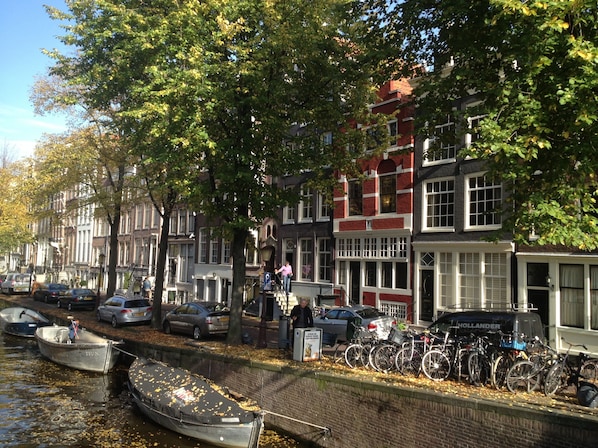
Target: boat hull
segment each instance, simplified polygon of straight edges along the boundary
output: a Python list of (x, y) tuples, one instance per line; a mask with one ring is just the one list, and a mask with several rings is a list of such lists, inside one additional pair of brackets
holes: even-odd
[[(242, 410), (238, 404), (223, 395), (219, 395), (219, 399), (212, 395), (212, 391), (206, 392), (206, 388), (212, 388), (205, 380), (182, 369), (173, 368), (157, 362), (137, 359), (130, 368), (129, 377), (132, 399), (142, 413), (154, 422), (173, 431), (215, 446), (226, 447), (257, 448), (263, 427), (263, 417), (262, 413)], [(149, 363), (150, 368), (144, 371), (142, 363)], [(197, 412), (190, 412), (195, 408)], [(206, 413), (213, 413), (207, 417)]]
[(106, 373), (113, 368), (117, 361), (120, 352), (115, 349), (118, 342), (106, 339), (85, 330), (80, 330), (74, 343), (70, 343), (68, 338), (69, 328), (64, 326), (40, 327), (35, 334), (41, 354), (56, 363), (75, 369), (102, 373)]
[(5, 333), (16, 336), (34, 338), (37, 328), (53, 325), (46, 317), (34, 310), (22, 307), (11, 307), (0, 310), (0, 330)]

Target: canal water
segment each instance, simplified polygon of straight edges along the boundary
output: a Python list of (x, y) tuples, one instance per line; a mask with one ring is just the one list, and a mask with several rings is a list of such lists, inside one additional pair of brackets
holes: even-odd
[[(130, 402), (126, 387), (127, 372), (124, 365), (107, 375), (82, 372), (57, 365), (40, 356), (35, 339), (19, 338), (0, 333), (0, 446), (24, 448), (35, 447), (195, 447), (210, 448), (211, 446), (166, 430), (144, 419)], [(283, 447), (302, 448), (300, 444), (289, 438), (266, 430), (260, 446), (268, 448)]]

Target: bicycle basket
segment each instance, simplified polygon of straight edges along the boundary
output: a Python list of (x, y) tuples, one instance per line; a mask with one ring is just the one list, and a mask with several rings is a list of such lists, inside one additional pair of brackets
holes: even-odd
[(525, 341), (519, 340), (516, 338), (510, 338), (506, 340), (504, 339), (503, 338), (500, 342), (500, 347), (502, 348), (518, 350), (525, 350), (527, 346), (527, 344)]

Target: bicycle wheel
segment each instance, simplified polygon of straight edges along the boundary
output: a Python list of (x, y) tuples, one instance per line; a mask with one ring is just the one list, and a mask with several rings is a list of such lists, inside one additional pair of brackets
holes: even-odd
[(387, 373), (394, 369), (395, 365), (395, 358), (397, 350), (397, 346), (394, 344), (385, 344), (379, 346), (372, 351), (370, 358), (370, 364), (375, 370)]
[(555, 394), (562, 386), (566, 384), (567, 376), (565, 366), (563, 362), (557, 362), (550, 368), (544, 379), (544, 392), (546, 396), (551, 396)]
[(490, 377), (490, 363), (488, 359), (484, 354), (474, 351), (469, 354), (468, 361), (467, 363), (469, 380), (473, 385), (480, 386), (485, 385), (488, 381)]
[(506, 377), (506, 383), (507, 387), (511, 392), (516, 393), (521, 391), (529, 393), (537, 389), (540, 384), (541, 369), (537, 368), (533, 362), (523, 360), (515, 363), (509, 370)]
[(410, 376), (419, 376), (421, 369), (422, 361), (422, 357), (420, 352), (409, 347), (407, 347), (399, 350), (396, 355), (394, 360), (397, 371), (403, 375)]
[(450, 375), (451, 367), (449, 358), (440, 350), (430, 350), (423, 356), (421, 365), (424, 373), (428, 378), (434, 381), (443, 381)]
[(363, 366), (363, 351), (364, 353), (363, 347), (359, 344), (350, 344), (347, 348), (344, 353), (345, 362), (350, 368), (354, 368), (359, 366)]
[(506, 380), (507, 374), (511, 366), (511, 361), (509, 357), (505, 355), (499, 355), (495, 360), (492, 366), (491, 373), (491, 382), (494, 387), (498, 390), (502, 389), (506, 384)]

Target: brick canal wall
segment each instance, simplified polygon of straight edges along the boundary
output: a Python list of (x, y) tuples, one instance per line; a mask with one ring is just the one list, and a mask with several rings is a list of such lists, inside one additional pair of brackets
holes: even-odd
[(569, 447), (573, 448), (598, 446), (598, 417), (580, 415), (563, 411), (542, 409), (513, 403), (502, 403), (472, 398), (464, 398), (431, 392), (362, 381), (344, 376), (285, 366), (274, 366), (258, 362), (234, 359), (195, 349), (183, 350), (146, 346), (133, 342), (127, 342), (127, 349), (135, 353), (163, 361), (171, 365), (182, 367), (210, 378), (218, 383), (255, 400), (266, 410), (329, 428), (332, 434), (326, 435), (319, 429), (270, 414), (266, 416), (266, 424), (312, 442), (315, 446), (341, 448), (383, 448), (429, 446), (436, 448), (471, 447)]

